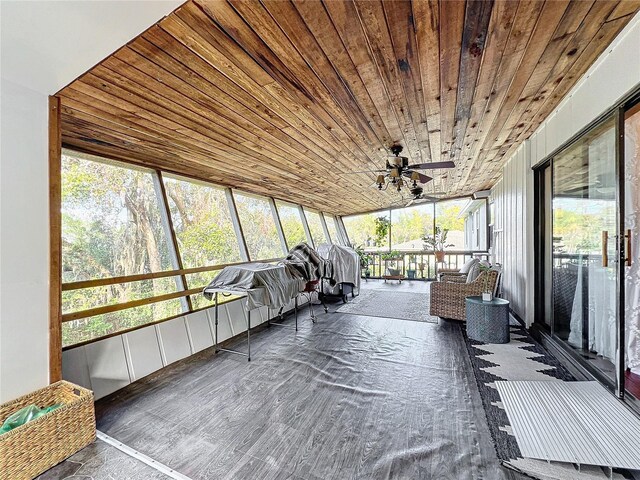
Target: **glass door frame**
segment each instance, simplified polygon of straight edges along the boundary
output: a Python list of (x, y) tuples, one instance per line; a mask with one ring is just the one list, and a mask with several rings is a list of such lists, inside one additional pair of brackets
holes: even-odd
[[(536, 257), (534, 264), (535, 270), (534, 283), (535, 305), (534, 320), (536, 328), (550, 336), (556, 346), (560, 347), (574, 366), (581, 368), (601, 383), (610, 388), (618, 398), (625, 399), (625, 355), (626, 351), (625, 324), (625, 277), (624, 263), (627, 254), (625, 240), (625, 147), (624, 142), (625, 112), (640, 102), (640, 87), (604, 113), (541, 161), (531, 167), (534, 171), (534, 220), (536, 224), (534, 242), (534, 250)], [(617, 262), (616, 283), (616, 374), (613, 380), (588, 362), (564, 340), (554, 334), (554, 316), (552, 307), (547, 319), (545, 312), (545, 303), (546, 295), (554, 295), (553, 281), (549, 286), (545, 282), (545, 271), (552, 266), (545, 263), (545, 247), (548, 240), (545, 225), (546, 216), (551, 215), (551, 232), (553, 232), (553, 206), (545, 204), (546, 195), (545, 172), (547, 168), (551, 168), (551, 187), (553, 192), (553, 172), (554, 158), (596, 128), (614, 117), (615, 121), (615, 160), (616, 206), (615, 221), (617, 230), (615, 238), (615, 256), (611, 261)]]

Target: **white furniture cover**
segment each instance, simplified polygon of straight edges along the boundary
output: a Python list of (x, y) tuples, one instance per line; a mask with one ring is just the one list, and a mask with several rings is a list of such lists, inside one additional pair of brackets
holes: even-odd
[(348, 283), (352, 284), (358, 289), (360, 288), (361, 276), (361, 269), (359, 256), (354, 249), (348, 247), (332, 244), (320, 244), (317, 249), (320, 256), (333, 264), (333, 271), (332, 278), (338, 283)]

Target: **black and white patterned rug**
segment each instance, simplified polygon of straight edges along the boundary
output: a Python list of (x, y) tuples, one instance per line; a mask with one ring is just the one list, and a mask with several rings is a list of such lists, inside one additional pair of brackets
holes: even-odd
[(599, 480), (612, 479), (619, 480), (635, 478), (628, 472), (616, 471), (610, 472), (598, 467), (588, 467), (571, 464), (523, 458), (513, 435), (506, 412), (503, 407), (495, 382), (520, 380), (535, 381), (575, 381), (572, 375), (541, 345), (519, 324), (511, 324), (511, 341), (506, 344), (489, 344), (472, 340), (467, 337), (464, 325), (461, 327), (486, 415), (488, 424), (494, 443), (497, 455), (503, 465), (532, 477), (544, 480)]
[(360, 293), (357, 297), (340, 307), (336, 310), (341, 313), (408, 320), (432, 323), (438, 323), (439, 318), (429, 314), (429, 294), (419, 295), (413, 292), (403, 292), (378, 289), (366, 290), (361, 288)]

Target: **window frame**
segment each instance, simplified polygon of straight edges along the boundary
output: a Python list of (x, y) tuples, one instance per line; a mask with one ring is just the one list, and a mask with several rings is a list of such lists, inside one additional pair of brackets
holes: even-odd
[[(279, 246), (283, 252), (287, 252), (288, 247), (275, 198), (233, 189), (206, 180), (142, 166), (135, 163), (112, 158), (108, 156), (65, 146), (65, 150), (71, 154), (88, 155), (98, 158), (92, 161), (110, 163), (122, 168), (142, 171), (151, 175), (154, 189), (154, 198), (160, 213), (160, 220), (168, 251), (171, 270), (133, 275), (100, 278), (62, 283), (61, 263), (55, 274), (60, 293), (57, 304), (58, 312), (51, 320), (52, 325), (56, 325), (57, 353), (171, 320), (212, 307), (208, 306), (195, 309), (190, 296), (201, 292), (201, 288), (188, 288), (187, 275), (198, 273), (218, 271), (228, 266), (245, 264), (251, 262), (245, 236), (235, 200), (235, 194), (257, 198), (268, 203), (270, 212), (276, 228)], [(204, 186), (223, 190), (240, 254), (240, 261), (188, 268), (184, 268), (184, 261), (179, 245), (164, 182), (165, 177), (200, 184)], [(181, 312), (166, 318), (152, 320), (130, 328), (126, 328), (95, 337), (88, 340), (62, 346), (62, 323), (126, 310), (178, 298), (181, 303)], [(176, 288), (170, 292), (116, 304), (103, 305), (93, 308), (62, 313), (62, 291), (72, 291), (167, 277), (174, 277), (176, 281)], [(303, 205), (277, 199), (283, 204), (297, 209), (298, 213), (307, 241), (313, 244)], [(56, 161), (58, 178), (61, 178), (62, 147)], [(319, 214), (324, 233), (329, 238), (323, 212), (309, 210)], [(278, 260), (283, 257), (269, 259), (261, 259), (258, 261), (270, 262)], [(61, 207), (61, 185), (57, 203)], [(61, 236), (56, 243), (61, 247)], [(61, 233), (62, 217), (59, 221)]]

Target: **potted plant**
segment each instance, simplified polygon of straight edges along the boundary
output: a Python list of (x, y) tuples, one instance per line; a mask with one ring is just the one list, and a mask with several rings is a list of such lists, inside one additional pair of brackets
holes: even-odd
[[(489, 287), (489, 279), (488, 275), (484, 275), (483, 281), (482, 296), (482, 300), (487, 302), (492, 301), (493, 293)], [(481, 264), (478, 266), (481, 276), (485, 272), (490, 271), (490, 267), (486, 267), (488, 266)]]
[(389, 230), (391, 223), (389, 219), (385, 216), (381, 216), (376, 218), (374, 222), (375, 226), (375, 238), (374, 242), (375, 246), (381, 247), (387, 243), (388, 239)]
[(394, 250), (393, 251), (387, 252), (381, 254), (381, 258), (385, 263), (386, 269), (391, 276), (396, 276), (400, 275), (400, 270), (396, 264), (401, 258), (401, 254), (398, 251)]
[(450, 229), (443, 229), (438, 226), (435, 227), (435, 232), (433, 236), (426, 235), (421, 238), (425, 242), (424, 250), (433, 250), (436, 260), (436, 262), (440, 263), (444, 262), (445, 254), (445, 248), (455, 246), (452, 244), (446, 244), (446, 240)]
[(360, 245), (354, 248), (359, 257), (360, 265), (364, 274), (366, 278), (370, 277), (371, 273), (369, 266), (371, 258), (365, 251), (363, 245)]
[(409, 266), (407, 270), (407, 277), (410, 279), (415, 279), (416, 277), (416, 269), (411, 266), (415, 267), (416, 257), (415, 255), (409, 255), (408, 262), (409, 260)]

